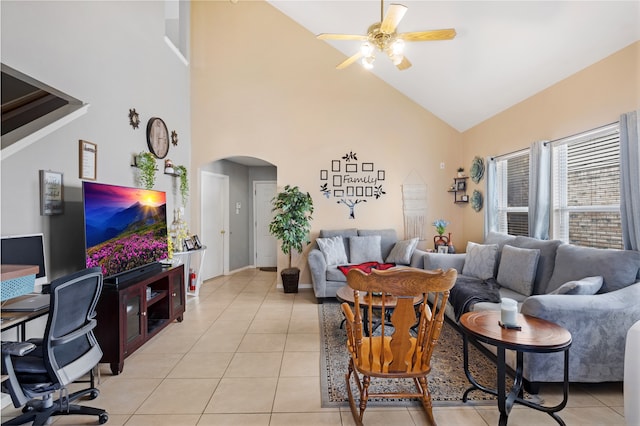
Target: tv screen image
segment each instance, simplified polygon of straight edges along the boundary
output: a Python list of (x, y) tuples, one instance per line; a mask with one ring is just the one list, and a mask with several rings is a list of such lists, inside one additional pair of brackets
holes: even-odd
[(113, 276), (149, 264), (165, 259), (168, 257), (167, 238), (166, 192), (89, 182), (84, 181), (83, 186), (84, 214), (85, 224), (86, 267), (100, 266), (105, 277)]

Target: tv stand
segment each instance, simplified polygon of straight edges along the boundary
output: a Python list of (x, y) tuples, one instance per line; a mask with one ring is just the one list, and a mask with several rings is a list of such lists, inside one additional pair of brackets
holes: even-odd
[(116, 375), (123, 371), (124, 360), (173, 321), (182, 322), (186, 306), (186, 298), (184, 282), (184, 265), (165, 267), (158, 263), (159, 269), (148, 270), (144, 273), (133, 278), (116, 282), (105, 282), (96, 310), (97, 316), (97, 325), (95, 335), (103, 352), (102, 363), (109, 363), (112, 373)]

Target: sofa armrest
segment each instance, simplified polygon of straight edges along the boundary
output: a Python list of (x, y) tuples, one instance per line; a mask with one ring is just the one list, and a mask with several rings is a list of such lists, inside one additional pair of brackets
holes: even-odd
[(411, 256), (410, 267), (422, 269), (424, 269), (424, 255), (428, 253), (427, 252), (416, 248)]
[(461, 274), (463, 268), (466, 255), (465, 253), (455, 254), (426, 253), (423, 257), (424, 261), (423, 267), (428, 270), (441, 269), (445, 271), (452, 267), (457, 270), (458, 274)]
[[(537, 295), (528, 297), (521, 306), (521, 313), (541, 318), (557, 324), (568, 330), (572, 336), (570, 363), (570, 381), (583, 381), (587, 377), (594, 382), (600, 376), (602, 381), (610, 381), (623, 380), (624, 348), (627, 330), (640, 318), (640, 306), (637, 302), (640, 298), (640, 281), (629, 286), (612, 292), (593, 295)], [(555, 365), (543, 364), (547, 361), (540, 357), (536, 357), (537, 361), (526, 366), (531, 371), (525, 372), (525, 377), (533, 375), (533, 381), (546, 381), (547, 377), (536, 377), (541, 371), (561, 377), (561, 364)]]
[(308, 258), (308, 262), (310, 270), (315, 296), (319, 298), (326, 297), (326, 274), (327, 265), (323, 253), (318, 249), (312, 249), (309, 253)]

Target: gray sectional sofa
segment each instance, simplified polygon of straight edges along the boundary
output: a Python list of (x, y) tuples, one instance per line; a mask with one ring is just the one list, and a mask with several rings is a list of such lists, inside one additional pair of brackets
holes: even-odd
[[(337, 290), (346, 284), (346, 276), (338, 267), (339, 265), (352, 264), (358, 264), (371, 261), (388, 262), (421, 268), (425, 252), (411, 247), (412, 243), (417, 243), (417, 240), (398, 241), (395, 229), (366, 230), (351, 228), (338, 230), (321, 230), (309, 254), (308, 259), (314, 292), (319, 304), (326, 298), (335, 297)], [(324, 239), (329, 242), (336, 237), (343, 244), (345, 257), (341, 259), (330, 255), (328, 259), (318, 245)], [(351, 237), (355, 237), (351, 245)], [(334, 263), (333, 258), (340, 261)], [(379, 241), (374, 237), (379, 236)]]
[[(468, 245), (467, 253), (450, 255), (427, 253), (424, 257), (424, 269), (433, 269), (454, 267), (460, 273), (456, 285), (480, 280), (497, 285), (499, 296), (517, 299), (521, 313), (545, 319), (563, 326), (571, 332), (573, 341), (570, 351), (570, 382), (603, 382), (623, 380), (625, 338), (627, 331), (640, 317), (640, 252), (581, 247), (552, 240), (548, 241), (496, 233), (490, 233), (482, 245)], [(530, 383), (563, 381), (563, 354), (531, 354), (525, 353), (523, 377)], [(499, 303), (482, 301), (469, 305), (468, 310), (500, 309)], [(456, 312), (451, 304), (447, 308), (447, 316), (455, 322)], [(515, 365), (515, 355), (511, 353), (510, 365)], [(493, 272), (490, 277), (482, 276), (491, 268)], [(491, 252), (495, 253), (495, 263), (491, 265)]]

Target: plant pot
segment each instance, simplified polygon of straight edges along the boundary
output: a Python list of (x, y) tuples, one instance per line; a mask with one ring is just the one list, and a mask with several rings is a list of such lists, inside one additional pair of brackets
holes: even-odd
[(286, 293), (297, 293), (298, 291), (299, 278), (300, 272), (299, 268), (288, 268), (281, 271), (281, 276), (285, 294)]

